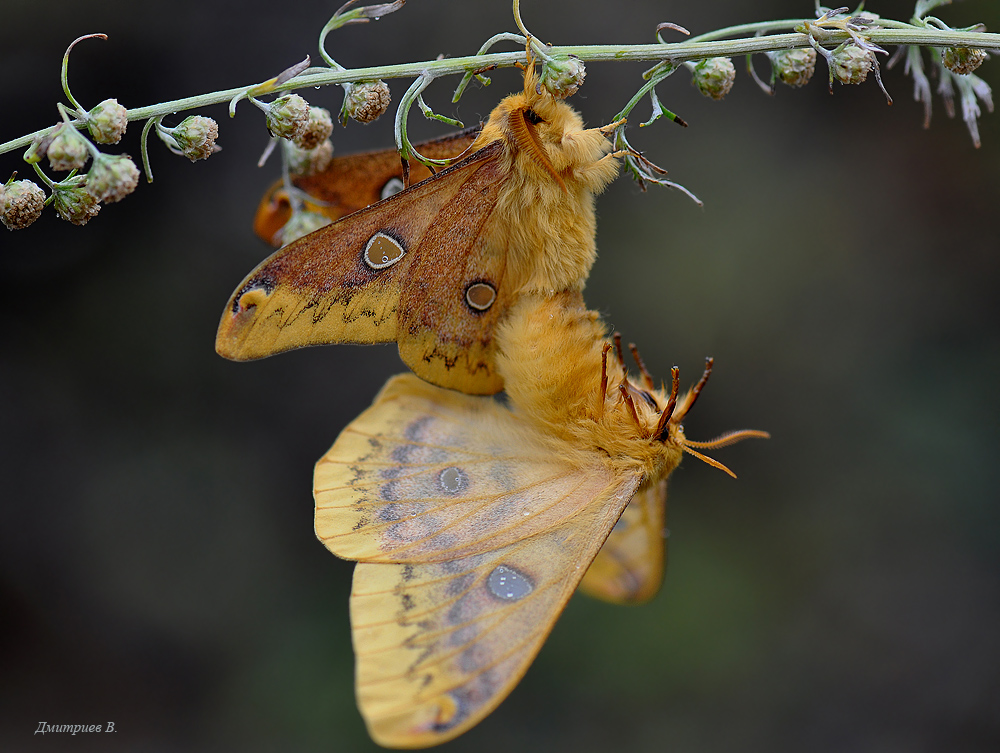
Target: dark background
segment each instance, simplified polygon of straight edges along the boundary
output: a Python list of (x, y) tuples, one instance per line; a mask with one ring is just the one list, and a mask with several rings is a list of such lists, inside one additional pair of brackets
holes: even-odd
[[(634, 142), (707, 203), (703, 211), (677, 192), (617, 181), (599, 201), (599, 259), (587, 288), (587, 301), (640, 347), (653, 373), (665, 376), (675, 362), (690, 383), (710, 353), (718, 368), (686, 427), (694, 439), (745, 426), (768, 429), (774, 438), (718, 452), (738, 482), (689, 458), (671, 480), (671, 562), (663, 591), (649, 606), (622, 609), (575, 597), (525, 679), (500, 709), (448, 750), (895, 751), (996, 751), (1000, 746), (1000, 510), (998, 503), (1000, 323), (997, 217), (1000, 116), (984, 116), (980, 151), (937, 101), (930, 131), (900, 69), (884, 73), (897, 104), (889, 109), (873, 81), (827, 94), (823, 65), (809, 87), (765, 98), (738, 63), (738, 85), (722, 104), (699, 97), (682, 71), (659, 87), (661, 99), (690, 123), (629, 130)], [(0, 358), (0, 745), (4, 750), (353, 751), (373, 749), (354, 704), (347, 604), (352, 566), (331, 556), (312, 535), (311, 466), (400, 364), (394, 347), (325, 347), (242, 365), (222, 360), (212, 350), (218, 316), (235, 285), (269, 250), (250, 233), (251, 213), (279, 168), (254, 166), (267, 140), (259, 111), (244, 102), (232, 122), (220, 106), (203, 111), (220, 121), (222, 153), (194, 165), (152, 143), (156, 181), (78, 229), (47, 215), (28, 231), (0, 232), (4, 335)], [(110, 95), (133, 107), (264, 80), (307, 55), (337, 2), (38, 3), (5, 0), (0, 28), (0, 143), (55, 122), (61, 52), (78, 35), (103, 30), (111, 40), (85, 42), (74, 51), (70, 77), (76, 97), (89, 106)], [(811, 14), (812, 2), (529, 2), (522, 8), (527, 25), (546, 41), (568, 44), (648, 42), (660, 21), (682, 23), (695, 33), (739, 23)], [(346, 66), (468, 55), (493, 32), (514, 30), (508, 2), (415, 1), (377, 23), (333, 33), (328, 48)], [(607, 122), (641, 83), (642, 64), (593, 64), (575, 105), (591, 125)], [(515, 71), (500, 71), (489, 89), (471, 87), (456, 112), (473, 124), (520, 81)], [(391, 118), (334, 133), (340, 153), (389, 144)], [(996, 2), (980, 0), (938, 10), (953, 25), (1000, 23)], [(38, 724), (107, 724), (116, 735), (32, 735)], [(302, 92), (316, 104), (339, 109), (340, 88)], [(434, 84), (427, 99), (445, 113), (454, 81)], [(913, 4), (884, 1), (869, 10), (906, 19)], [(140, 124), (134, 123), (119, 149), (137, 155)], [(413, 112), (417, 136), (443, 132)], [(0, 170), (30, 172), (10, 153)], [(1000, 86), (994, 60), (980, 74)]]

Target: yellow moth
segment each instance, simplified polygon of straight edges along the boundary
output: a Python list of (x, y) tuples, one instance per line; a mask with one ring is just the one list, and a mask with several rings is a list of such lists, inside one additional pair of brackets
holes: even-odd
[[(523, 294), (496, 330), (496, 368), (505, 385), (509, 404), (438, 388), (408, 374), (391, 378), (370, 407), (344, 430), (315, 470), (316, 534), (335, 555), (357, 561), (350, 605), (358, 703), (373, 738), (385, 747), (422, 748), (452, 739), (480, 721), (500, 703), (522, 677), (581, 578), (590, 592), (613, 601), (642, 600), (656, 591), (662, 572), (664, 482), (686, 451), (724, 469), (697, 451), (765, 434), (753, 431), (734, 432), (704, 444), (686, 439), (681, 424), (701, 390), (709, 370), (695, 388), (680, 396), (676, 369), (670, 390), (655, 389), (644, 368), (635, 382), (596, 314), (585, 309), (579, 292), (549, 296)], [(628, 527), (612, 534), (621, 518), (647, 530), (637, 546)], [(637, 513), (621, 517), (631, 499)]]

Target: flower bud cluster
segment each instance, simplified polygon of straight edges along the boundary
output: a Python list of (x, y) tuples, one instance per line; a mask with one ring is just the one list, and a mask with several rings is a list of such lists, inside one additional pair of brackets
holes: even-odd
[(320, 213), (306, 210), (295, 211), (285, 225), (278, 232), (278, 240), (282, 245), (286, 245), (314, 231), (331, 223), (331, 219), (325, 215)]
[(197, 115), (186, 117), (178, 126), (171, 128), (157, 125), (157, 133), (172, 152), (188, 157), (192, 161), (206, 159), (220, 149), (215, 144), (218, 134), (218, 125), (214, 119)]
[(832, 76), (843, 84), (860, 84), (866, 81), (868, 74), (873, 68), (875, 64), (874, 52), (853, 44), (845, 44), (834, 50), (829, 62)]
[(794, 88), (805, 86), (811, 79), (815, 71), (817, 52), (811, 48), (797, 48), (767, 53), (775, 75), (784, 84)]
[(0, 186), (0, 219), (9, 230), (22, 229), (33, 223), (40, 215), (44, 207), (45, 195), (44, 191), (32, 181), (27, 180), (11, 181), (5, 186)]
[(312, 150), (322, 145), (331, 136), (333, 128), (331, 113), (327, 109), (316, 107), (310, 107), (307, 120), (303, 128), (293, 139), (295, 145), (302, 150)]
[(584, 63), (576, 56), (571, 55), (548, 59), (543, 66), (539, 84), (557, 99), (563, 99), (575, 94), (584, 83), (586, 72)]
[(104, 202), (111, 203), (119, 201), (134, 191), (137, 186), (139, 177), (139, 170), (133, 161), (127, 155), (116, 155), (100, 154), (95, 160), (91, 168), (88, 172), (85, 186), (88, 193), (98, 202)]
[(59, 171), (80, 170), (86, 163), (90, 155), (87, 142), (83, 136), (71, 125), (66, 122), (57, 127), (47, 147), (46, 152), (52, 170)]
[(95, 142), (102, 144), (116, 144), (120, 141), (126, 130), (128, 122), (126, 109), (114, 99), (107, 99), (100, 103), (88, 112), (86, 120), (88, 129)]
[(266, 125), (272, 136), (293, 140), (308, 126), (310, 108), (308, 102), (299, 95), (293, 94), (280, 97), (266, 107)]
[(703, 60), (694, 65), (692, 71), (694, 84), (703, 95), (719, 101), (732, 89), (736, 75), (735, 67), (730, 58), (724, 57), (716, 57)]
[(285, 144), (284, 155), (289, 171), (292, 175), (305, 177), (322, 172), (329, 166), (333, 156), (333, 144), (328, 137), (318, 146), (312, 149), (303, 149), (290, 142)]
[(942, 62), (947, 69), (958, 75), (967, 75), (978, 69), (988, 56), (985, 50), (977, 48), (957, 47), (951, 47), (945, 49), (942, 55)]
[(80, 226), (84, 225), (100, 211), (100, 205), (97, 200), (86, 188), (87, 176), (83, 175), (77, 175), (53, 185), (53, 205), (59, 217), (72, 223)]
[(386, 112), (391, 102), (391, 95), (388, 87), (382, 80), (358, 82), (350, 85), (345, 94), (345, 99), (340, 118), (345, 125), (348, 117), (362, 123), (372, 122)]

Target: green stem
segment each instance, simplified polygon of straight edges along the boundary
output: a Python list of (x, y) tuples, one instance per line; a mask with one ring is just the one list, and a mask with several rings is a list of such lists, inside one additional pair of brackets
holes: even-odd
[[(548, 52), (554, 55), (574, 55), (585, 61), (670, 61), (673, 65), (711, 57), (730, 57), (809, 46), (809, 36), (798, 32), (729, 40), (687, 41), (669, 44), (564, 46), (551, 48)], [(275, 92), (376, 79), (409, 78), (427, 75), (433, 78), (491, 67), (510, 67), (526, 61), (524, 50), (387, 66), (308, 72), (275, 87)], [(877, 45), (913, 45), (937, 47), (974, 47), (1000, 53), (1000, 34), (923, 29), (895, 23), (880, 19), (879, 24), (895, 28), (882, 28), (865, 33), (866, 38)], [(249, 89), (243, 86), (223, 91), (180, 99), (127, 111), (129, 122), (227, 102)], [(0, 145), (0, 154), (26, 147), (34, 138), (51, 130), (51, 126)], [(710, 36), (723, 36), (738, 32), (732, 30), (751, 27), (758, 29), (780, 23), (784, 27), (795, 22), (784, 21), (718, 30)], [(850, 37), (845, 32), (831, 32), (826, 44), (834, 47)], [(79, 119), (74, 125), (83, 125)]]

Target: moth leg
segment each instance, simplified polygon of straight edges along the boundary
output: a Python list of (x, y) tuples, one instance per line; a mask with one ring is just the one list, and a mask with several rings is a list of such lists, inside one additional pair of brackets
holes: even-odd
[(598, 401), (597, 410), (595, 416), (595, 422), (602, 420), (605, 405), (608, 381), (607, 368), (607, 355), (611, 348), (611, 344), (605, 341), (602, 353), (602, 373), (599, 393), (598, 394)]
[(638, 367), (642, 376), (643, 383), (647, 390), (653, 390), (655, 386), (651, 375), (648, 371), (639, 353), (637, 346), (633, 343), (629, 343), (629, 348)]
[(619, 127), (627, 122), (627, 118), (622, 118), (614, 122), (597, 128), (601, 133), (607, 134), (612, 132)]
[(707, 356), (706, 361), (705, 369), (702, 376), (699, 381), (690, 392), (687, 397), (684, 405), (681, 409), (677, 420), (681, 421), (691, 409), (707, 382), (710, 376), (714, 362), (714, 358)]
[(670, 397), (666, 406), (661, 414), (657, 425), (654, 431), (654, 435), (658, 441), (665, 441), (668, 431), (668, 425), (676, 406), (679, 390), (679, 368), (675, 366), (671, 368), (672, 378), (672, 388)]
[(614, 341), (615, 350), (619, 363), (622, 367), (623, 371), (627, 371), (623, 355), (621, 332), (614, 332), (612, 336)]
[(625, 380), (619, 386), (619, 391), (621, 396), (628, 408), (631, 416), (636, 424), (641, 433), (645, 430), (639, 419), (636, 410), (633, 399), (629, 393)]

